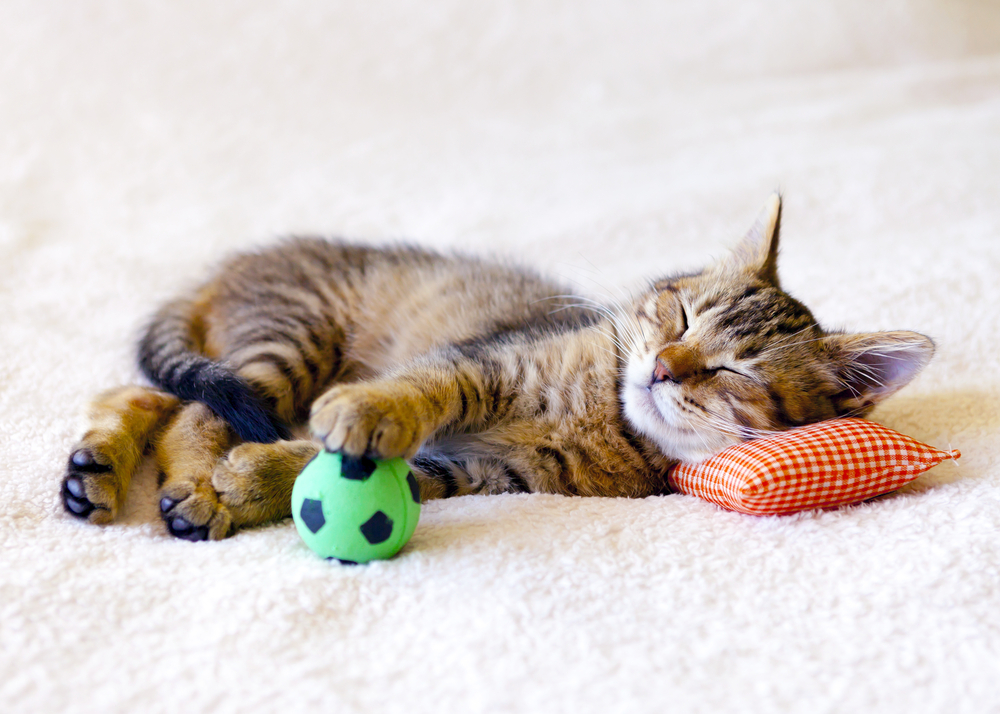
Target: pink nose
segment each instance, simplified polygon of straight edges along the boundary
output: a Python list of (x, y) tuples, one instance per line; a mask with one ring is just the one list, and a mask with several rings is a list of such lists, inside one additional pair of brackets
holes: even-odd
[(683, 343), (675, 343), (666, 346), (657, 356), (652, 377), (652, 384), (660, 382), (669, 381), (676, 384), (680, 384), (689, 378), (699, 373), (704, 368), (699, 353), (690, 345)]
[(652, 381), (655, 383), (669, 380), (674, 382), (678, 381), (668, 367), (661, 361), (658, 358), (654, 368)]

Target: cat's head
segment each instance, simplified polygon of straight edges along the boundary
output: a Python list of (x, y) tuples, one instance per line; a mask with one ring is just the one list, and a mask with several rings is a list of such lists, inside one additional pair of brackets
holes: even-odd
[(780, 197), (774, 194), (732, 255), (699, 273), (658, 280), (629, 307), (627, 318), (619, 321), (619, 341), (627, 350), (621, 393), (625, 414), (634, 427), (658, 444), (665, 455), (684, 461), (698, 461), (734, 443), (773, 431), (840, 416), (861, 415), (908, 383), (929, 361), (935, 348), (929, 338), (907, 331), (849, 334), (823, 331), (807, 308), (779, 288), (776, 267), (781, 209)]

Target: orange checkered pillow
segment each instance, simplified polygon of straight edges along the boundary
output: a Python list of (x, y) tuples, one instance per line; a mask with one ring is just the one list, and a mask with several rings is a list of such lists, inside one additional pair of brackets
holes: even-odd
[(815, 508), (831, 508), (857, 502), (897, 489), (944, 460), (960, 458), (960, 452), (938, 450), (876, 423), (856, 418), (840, 418), (798, 428), (733, 446), (701, 463), (677, 465), (669, 474), (670, 485), (676, 491), (701, 497), (728, 509), (754, 515), (777, 515)]

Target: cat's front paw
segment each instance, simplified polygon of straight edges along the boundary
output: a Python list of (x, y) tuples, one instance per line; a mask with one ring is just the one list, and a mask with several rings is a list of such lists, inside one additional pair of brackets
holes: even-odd
[(375, 458), (412, 457), (432, 431), (429, 406), (418, 390), (407, 384), (387, 382), (340, 385), (329, 390), (313, 404), (310, 420), (311, 433), (330, 451), (341, 451), (352, 456), (367, 456)]

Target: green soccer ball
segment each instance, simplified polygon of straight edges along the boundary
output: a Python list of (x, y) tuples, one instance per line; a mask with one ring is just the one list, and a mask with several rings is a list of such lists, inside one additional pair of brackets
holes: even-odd
[(299, 533), (307, 545), (320, 556), (354, 564), (389, 558), (396, 554), (411, 537), (416, 527), (420, 511), (420, 497), (418, 484), (407, 463), (399, 458), (381, 461), (365, 457), (357, 458), (322, 450), (306, 466), (297, 478), (292, 490), (292, 515)]

